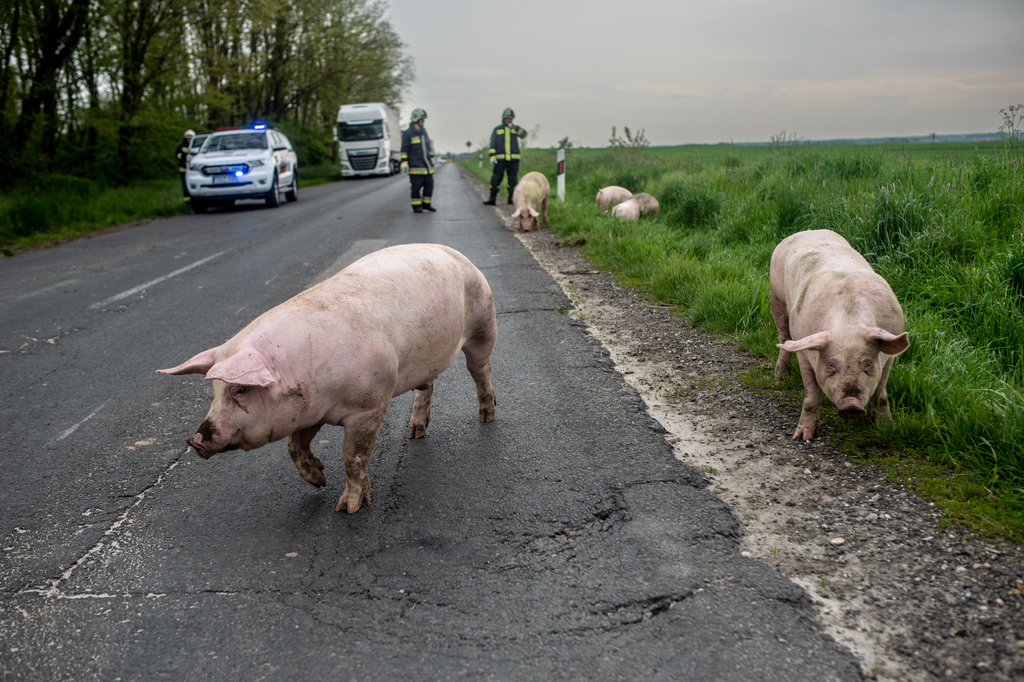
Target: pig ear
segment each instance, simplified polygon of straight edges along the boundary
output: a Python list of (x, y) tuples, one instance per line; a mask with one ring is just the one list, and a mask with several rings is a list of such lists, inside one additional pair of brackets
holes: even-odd
[(884, 329), (878, 328), (867, 328), (867, 333), (869, 340), (876, 342), (879, 346), (880, 351), (889, 355), (897, 355), (905, 351), (909, 346), (908, 332), (904, 332), (899, 335), (894, 335)]
[(535, 218), (539, 216), (540, 215), (536, 210), (531, 207), (528, 209), (531, 216)]
[(796, 352), (808, 350), (818, 351), (822, 351), (828, 346), (832, 339), (831, 331), (826, 330), (803, 338), (798, 340), (792, 340), (776, 345), (780, 348), (788, 352)]
[(520, 216), (522, 212), (522, 208), (517, 208), (517, 210), (510, 216), (513, 218), (521, 217)]
[(254, 386), (266, 387), (279, 381), (277, 374), (269, 367), (261, 353), (254, 349), (250, 348), (240, 350), (223, 361), (216, 364), (206, 373), (207, 380), (218, 379), (227, 383)]
[(216, 362), (216, 355), (221, 347), (219, 346), (202, 352), (185, 362), (173, 368), (156, 370), (160, 373), (171, 375), (202, 374), (205, 375)]

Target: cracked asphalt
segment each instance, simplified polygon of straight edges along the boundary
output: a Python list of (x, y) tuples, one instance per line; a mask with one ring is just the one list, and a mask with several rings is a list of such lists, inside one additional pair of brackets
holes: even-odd
[[(860, 680), (858, 661), (826, 635), (804, 590), (764, 564), (740, 554), (742, 526), (729, 507), (707, 491), (706, 475), (676, 459), (664, 432), (582, 323), (566, 313), (573, 303), (454, 168), (444, 166), (437, 175), (436, 215), (411, 214), (405, 178), (354, 181), (304, 190), (298, 203), (271, 210), (256, 206), (167, 219), (0, 261), (0, 418), (5, 466), (0, 482), (0, 679), (26, 679), (575, 679)], [(281, 441), (248, 453), (233, 451), (203, 462), (183, 445), (205, 414), (212, 391), (199, 377), (165, 377), (154, 372), (226, 340), (255, 316), (366, 253), (390, 244), (422, 241), (445, 243), (464, 252), (486, 275), (495, 294), (499, 331), (492, 375), (498, 402), (495, 422), (479, 424), (473, 384), (461, 358), (437, 380), (427, 438), (405, 439), (411, 393), (394, 399), (369, 464), (374, 503), (351, 516), (332, 511), (344, 485), (340, 428), (326, 427), (312, 445), (326, 466), (327, 487), (315, 490), (298, 477)]]

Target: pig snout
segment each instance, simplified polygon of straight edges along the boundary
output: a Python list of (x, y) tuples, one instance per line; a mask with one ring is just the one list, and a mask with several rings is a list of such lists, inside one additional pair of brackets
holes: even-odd
[(213, 426), (209, 419), (203, 421), (195, 435), (186, 441), (188, 445), (195, 449), (198, 455), (204, 459), (209, 459), (212, 455), (231, 450), (239, 449), (241, 446), (237, 444), (229, 444), (222, 446), (215, 445), (217, 431)]
[(188, 445), (192, 447), (201, 458), (205, 459), (209, 459), (214, 453), (203, 445), (201, 434), (197, 433), (196, 435), (186, 441)]
[(862, 418), (866, 413), (862, 388), (856, 385), (848, 385), (843, 390), (842, 394), (835, 402), (839, 416), (844, 419), (850, 420)]

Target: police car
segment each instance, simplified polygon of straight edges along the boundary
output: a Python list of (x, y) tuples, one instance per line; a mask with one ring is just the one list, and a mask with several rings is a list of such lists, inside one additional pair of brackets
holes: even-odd
[(192, 209), (197, 213), (203, 213), (213, 206), (229, 206), (239, 199), (264, 199), (267, 207), (278, 207), (282, 201), (298, 201), (297, 171), (298, 167), (297, 155), (285, 134), (276, 129), (258, 124), (247, 128), (220, 128), (207, 138), (199, 151), (190, 161), (186, 175)]

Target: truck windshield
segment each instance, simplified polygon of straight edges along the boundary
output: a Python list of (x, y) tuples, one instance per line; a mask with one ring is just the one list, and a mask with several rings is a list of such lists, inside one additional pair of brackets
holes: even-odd
[(339, 122), (339, 140), (346, 142), (351, 142), (382, 139), (384, 137), (382, 121), (377, 121), (356, 124), (343, 122)]
[(266, 134), (262, 132), (241, 133), (211, 136), (206, 142), (203, 148), (203, 153), (218, 151), (253, 149), (268, 149)]

